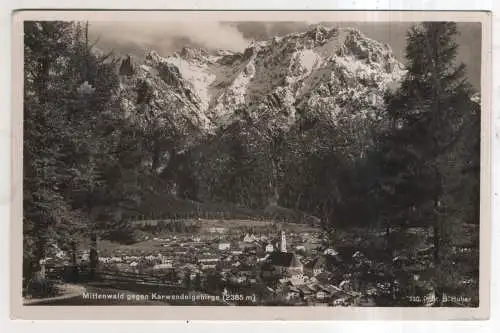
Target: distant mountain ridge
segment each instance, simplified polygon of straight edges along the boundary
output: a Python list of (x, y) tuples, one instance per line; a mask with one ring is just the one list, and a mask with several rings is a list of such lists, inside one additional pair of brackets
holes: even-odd
[(347, 28), (326, 28), (322, 26), (315, 26), (306, 32), (290, 34), (265, 41), (254, 42), (241, 53), (223, 50), (211, 51), (186, 47), (180, 52), (167, 56), (161, 56), (155, 51), (148, 52), (143, 63), (126, 59), (122, 62), (121, 79), (121, 97), (123, 109), (140, 120), (144, 111), (142, 107), (146, 97), (149, 110), (180, 135), (193, 136), (213, 133), (218, 129), (229, 125), (240, 117), (242, 112), (251, 119), (265, 115), (283, 127), (291, 126), (301, 117), (316, 115), (326, 116), (334, 121), (345, 105), (355, 106), (356, 111), (348, 116), (353, 117), (377, 117), (373, 110), (383, 107), (383, 95), (386, 90), (396, 87), (405, 73), (404, 67), (393, 55), (390, 46), (370, 39), (358, 30)]

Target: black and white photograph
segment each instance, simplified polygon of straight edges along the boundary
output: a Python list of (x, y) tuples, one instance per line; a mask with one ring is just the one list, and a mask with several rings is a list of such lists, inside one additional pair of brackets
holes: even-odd
[(161, 306), (477, 308), (481, 304), (479, 289), (481, 205), (481, 138), (482, 23), (449, 20), (375, 21), (309, 20), (306, 13), (303, 20), (234, 20), (228, 11), (224, 20), (215, 19), (123, 20), (25, 20), (22, 24), (22, 149), (22, 223), (22, 269), (22, 305), (27, 307), (48, 306)]

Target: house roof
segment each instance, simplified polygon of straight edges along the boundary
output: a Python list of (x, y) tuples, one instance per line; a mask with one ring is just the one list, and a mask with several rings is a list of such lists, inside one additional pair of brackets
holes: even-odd
[(296, 287), (301, 293), (306, 294), (311, 294), (312, 292), (312, 290), (305, 285), (300, 285), (302, 286), (296, 286)]
[(307, 261), (305, 264), (305, 268), (312, 269), (313, 269), (316, 264), (319, 263), (324, 262), (324, 259), (321, 257), (317, 257)]
[(324, 283), (329, 282), (332, 277), (332, 274), (327, 272), (322, 272), (316, 276), (316, 279), (319, 281)]
[(271, 264), (272, 265), (284, 267), (298, 267), (302, 265), (294, 253), (282, 252), (271, 252), (267, 260), (267, 262)]
[(325, 264), (329, 266), (330, 267), (336, 265), (341, 264), (342, 260), (337, 256), (327, 255), (320, 255), (308, 261), (305, 265), (305, 267), (311, 269), (317, 264)]

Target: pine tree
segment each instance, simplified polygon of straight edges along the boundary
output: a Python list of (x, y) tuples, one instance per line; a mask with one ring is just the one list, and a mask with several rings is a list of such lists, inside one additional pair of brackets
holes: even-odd
[[(461, 155), (459, 145), (464, 139), (464, 135), (469, 134), (471, 114), (473, 110), (471, 99), (472, 90), (465, 76), (465, 65), (456, 63), (457, 45), (454, 39), (457, 34), (456, 24), (449, 22), (425, 22), (411, 28), (407, 36), (406, 58), (408, 72), (399, 90), (389, 103), (389, 113), (392, 119), (392, 126), (387, 137), (383, 140), (382, 151), (384, 156), (381, 187), (385, 189), (384, 208), (388, 219), (401, 225), (407, 223), (423, 226), (430, 225), (433, 231), (434, 259), (438, 295), (443, 289), (443, 272), (447, 271), (448, 255), (453, 237), (452, 232), (460, 223), (464, 223), (463, 212), (455, 209), (456, 190), (461, 186), (459, 170), (466, 162), (465, 157), (475, 155), (470, 150)], [(461, 187), (461, 191), (474, 190)]]
[(65, 153), (60, 140), (65, 134), (65, 123), (64, 114), (60, 114), (52, 102), (59, 94), (58, 78), (71, 51), (71, 40), (72, 24), (67, 22), (46, 22), (25, 22), (24, 29), (24, 102), (23, 197), (24, 257), (25, 275), (30, 276), (33, 271), (39, 270), (38, 263), (45, 255), (50, 242), (59, 234), (63, 239), (71, 228), (75, 215), (61, 193), (61, 189), (69, 178), (65, 171), (67, 166), (62, 159)]
[(71, 237), (89, 237), (91, 241), (91, 269), (95, 271), (97, 260), (97, 242), (98, 234), (122, 220), (124, 214), (137, 206), (147, 185), (148, 173), (144, 171), (143, 140), (136, 140), (137, 129), (121, 112), (116, 95), (118, 86), (117, 63), (110, 54), (100, 54), (89, 41), (87, 24), (68, 22), (28, 22), (25, 27), (24, 162), (24, 221), (26, 241), (25, 249), (33, 248), (34, 253), (27, 253), (25, 262), (36, 261), (45, 256), (45, 250), (52, 240), (61, 244), (75, 241)]

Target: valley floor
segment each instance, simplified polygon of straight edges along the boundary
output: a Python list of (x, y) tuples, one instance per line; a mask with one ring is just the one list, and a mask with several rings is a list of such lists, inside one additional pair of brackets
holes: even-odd
[[(410, 228), (404, 235), (405, 247), (398, 251), (388, 249), (389, 241), (385, 230), (370, 230), (356, 229), (344, 231), (334, 231), (329, 237), (319, 229), (303, 225), (256, 222), (249, 226), (248, 221), (219, 220), (215, 221), (202, 221), (202, 227), (196, 233), (144, 232), (141, 241), (128, 246), (106, 241), (99, 242), (101, 282), (85, 285), (87, 296), (56, 302), (57, 304), (100, 305), (120, 304), (125, 305), (149, 304), (196, 305), (318, 305), (343, 306), (478, 306), (478, 250), (472, 244), (478, 230), (471, 226), (460, 242), (461, 246), (453, 248), (453, 286), (441, 300), (435, 295), (434, 282), (438, 273), (432, 262), (432, 234), (428, 228)], [(282, 272), (266, 272), (266, 265), (274, 252), (284, 252), (298, 258), (300, 270), (293, 270), (292, 264), (284, 263)], [(122, 295), (113, 299), (105, 299), (109, 294)], [(285, 238), (285, 249), (281, 248), (282, 234)]]

